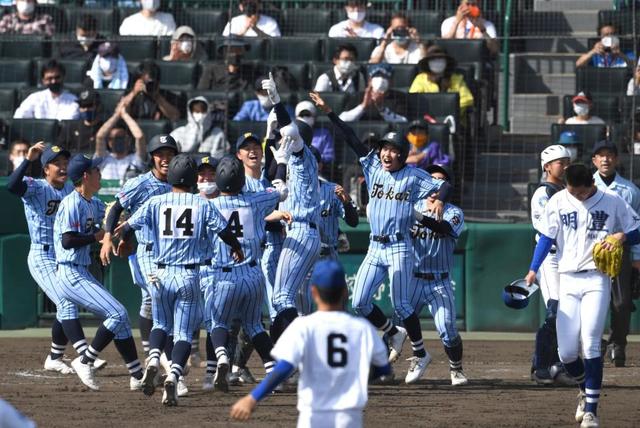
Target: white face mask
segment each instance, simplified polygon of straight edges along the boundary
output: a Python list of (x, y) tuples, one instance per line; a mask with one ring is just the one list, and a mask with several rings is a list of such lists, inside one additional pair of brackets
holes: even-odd
[(141, 0), (141, 5), (142, 9), (153, 11), (157, 10), (160, 6), (160, 0)]
[(576, 115), (580, 116), (589, 114), (589, 108), (588, 104), (580, 103), (575, 103), (577, 104), (573, 104), (573, 109)]
[(386, 92), (389, 86), (389, 81), (385, 78), (380, 76), (376, 76), (371, 79), (371, 86), (374, 91), (383, 93)]
[(447, 63), (446, 59), (442, 58), (437, 58), (439, 59), (434, 59), (429, 61), (428, 64), (430, 71), (436, 74), (440, 74), (444, 72), (446, 68)]
[(206, 115), (206, 113), (202, 112), (193, 112), (192, 115), (193, 118), (196, 123), (201, 123)]
[(199, 192), (203, 193), (206, 195), (210, 195), (214, 193), (218, 190), (217, 185), (215, 182), (203, 182), (201, 183), (197, 183), (197, 187)]
[(338, 70), (343, 74), (349, 74), (353, 72), (356, 68), (356, 66), (354, 62), (349, 60), (339, 60), (337, 66)]
[(179, 45), (179, 48), (183, 53), (187, 54), (191, 54), (191, 53), (193, 50), (193, 42), (191, 41), (181, 41)]
[(15, 170), (22, 164), (25, 159), (25, 157), (23, 156), (14, 157), (12, 161), (14, 170)]
[(17, 11), (21, 14), (31, 15), (35, 10), (35, 3), (24, 1), (17, 1), (16, 3), (16, 7)]
[(102, 72), (106, 74), (112, 74), (116, 71), (117, 67), (117, 62), (118, 62), (117, 58), (111, 57), (99, 57), (99, 66)]
[(267, 95), (257, 95), (257, 97), (261, 106), (266, 110), (266, 109), (270, 109), (273, 105), (273, 104)]
[(79, 44), (80, 44), (85, 47), (90, 45), (92, 44), (94, 39), (83, 36), (77, 35), (76, 37)]
[(355, 10), (347, 13), (348, 19), (354, 22), (358, 23), (363, 22), (366, 16), (366, 11), (362, 10)]
[(311, 116), (307, 116), (303, 117), (300, 117), (296, 118), (313, 128), (315, 122), (315, 118)]

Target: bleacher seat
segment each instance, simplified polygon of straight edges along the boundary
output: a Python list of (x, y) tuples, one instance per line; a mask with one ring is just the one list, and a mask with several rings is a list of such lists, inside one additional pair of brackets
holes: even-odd
[(0, 58), (11, 58), (32, 59), (38, 57), (49, 57), (51, 50), (51, 43), (41, 36), (31, 36), (15, 35), (11, 34), (11, 35), (0, 36)]
[(46, 142), (52, 142), (56, 141), (58, 130), (58, 120), (36, 119), (12, 119), (10, 123), (9, 134), (9, 140), (12, 141), (18, 138), (22, 138), (32, 143), (42, 140)]
[(228, 121), (227, 135), (228, 141), (234, 143), (239, 136), (247, 132), (251, 132), (257, 135), (262, 138), (264, 135), (266, 127), (266, 122), (238, 121)]
[(357, 50), (358, 54), (356, 60), (359, 61), (368, 61), (372, 52), (376, 45), (376, 40), (368, 38), (327, 38), (325, 41), (325, 60), (331, 63), (334, 52), (339, 45), (352, 44)]
[(67, 27), (66, 32), (74, 32), (78, 23), (83, 15), (90, 15), (96, 19), (98, 33), (104, 35), (110, 35), (117, 31), (116, 24), (118, 24), (115, 20), (116, 15), (113, 8), (92, 8), (90, 9), (83, 7), (64, 6), (64, 11), (66, 18), (66, 23)]
[(12, 117), (13, 113), (17, 107), (16, 102), (16, 93), (15, 89), (9, 88), (0, 89), (0, 115), (7, 117)]
[(407, 95), (408, 119), (411, 121), (419, 118), (427, 114), (442, 121), (447, 115), (453, 115), (457, 123), (459, 123), (460, 110), (459, 107), (459, 93), (411, 93)]
[(138, 119), (137, 121), (145, 136), (146, 141), (150, 141), (150, 139), (157, 135), (169, 133), (171, 130), (171, 124), (169, 121), (165, 120)]
[(391, 80), (391, 86), (395, 88), (409, 88), (418, 72), (417, 66), (412, 64), (393, 64), (393, 74)]
[(225, 102), (228, 107), (227, 117), (231, 118), (236, 114), (239, 109), (241, 102), (239, 93), (236, 91), (224, 91), (202, 90), (196, 90), (187, 92), (187, 98), (191, 99), (198, 96), (203, 96), (208, 100), (210, 104), (215, 104), (219, 103), (223, 106)]
[(41, 87), (33, 86), (29, 86), (31, 87), (21, 87), (17, 89), (18, 100), (18, 104), (22, 103), (27, 97), (33, 93), (44, 89)]
[(627, 123), (631, 122), (636, 112), (640, 112), (640, 96), (621, 96), (621, 123)]
[[(339, 115), (344, 109), (346, 105), (348, 97), (346, 93), (342, 92), (321, 92), (320, 95), (327, 104), (333, 110)], [(300, 101), (305, 100), (311, 101), (308, 93), (300, 94), (299, 99)]]
[(270, 60), (293, 61), (318, 61), (322, 60), (322, 39), (294, 37), (282, 37), (280, 38), (270, 38), (268, 43), (269, 47), (269, 56)]
[(583, 91), (588, 91), (593, 95), (597, 94), (602, 95), (622, 95), (626, 93), (628, 82), (632, 72), (626, 68), (603, 68), (583, 67), (576, 70), (576, 93)]
[[(590, 113), (601, 118), (608, 123), (620, 123), (622, 120), (620, 105), (620, 97), (613, 95), (606, 95), (602, 96), (598, 96), (593, 98), (593, 105)], [(563, 98), (563, 117), (568, 118), (574, 116), (573, 106), (572, 101), (573, 95), (565, 95)]]
[[(389, 26), (392, 13), (386, 10), (377, 10), (369, 8), (366, 14), (366, 21), (382, 26), (385, 31)], [(336, 23), (346, 19), (346, 15), (345, 10), (341, 8), (336, 10), (335, 9), (333, 23)]]
[[(424, 10), (411, 10), (408, 14), (412, 26), (415, 27), (421, 37), (430, 36), (440, 36), (440, 30), (443, 19), (440, 13), (436, 11)], [(384, 27), (387, 28), (388, 25)]]
[(221, 34), (227, 22), (227, 10), (211, 9), (204, 9), (184, 8), (180, 13), (177, 25), (188, 25), (193, 29), (197, 37), (209, 34)]
[(31, 59), (0, 59), (0, 87), (7, 88), (18, 88), (27, 86), (31, 86), (34, 82), (33, 80), (32, 63)]
[(59, 34), (67, 32), (67, 26), (64, 11), (59, 7), (53, 4), (38, 4), (35, 11), (36, 15), (41, 14), (46, 14), (51, 16), (55, 25), (55, 33)]
[(155, 59), (157, 50), (157, 39), (152, 37), (141, 37), (132, 36), (128, 37), (120, 37), (115, 40), (120, 50), (120, 52), (127, 62), (132, 61), (141, 61), (147, 59)]
[(328, 8), (292, 8), (283, 10), (283, 19), (280, 26), (282, 32), (284, 36), (299, 35), (326, 35), (329, 29), (333, 23), (331, 19), (332, 11)]
[[(267, 39), (254, 37), (246, 37), (241, 40), (246, 43), (250, 46), (250, 49), (244, 54), (243, 58), (247, 60), (265, 60), (267, 53)], [(223, 59), (220, 54), (217, 50), (217, 47), (222, 45), (224, 38), (222, 37), (217, 37), (214, 44), (215, 46), (215, 50), (210, 52), (209, 59)], [(211, 55), (215, 53), (215, 56)]]
[(446, 50), (446, 52), (458, 62), (461, 63), (484, 62), (489, 58), (489, 53), (484, 40), (451, 39), (441, 39), (436, 41), (437, 44)]
[[(598, 25), (609, 24), (615, 25), (618, 31), (618, 34), (624, 35), (640, 32), (640, 12), (636, 12), (636, 16), (634, 18), (632, 10), (628, 9), (622, 10), (600, 10), (598, 13)], [(635, 31), (634, 30), (634, 20), (636, 24)]]
[(551, 124), (551, 144), (556, 144), (559, 139), (561, 133), (568, 131), (572, 131), (576, 133), (576, 138), (582, 149), (581, 161), (590, 162), (591, 156), (591, 151), (594, 145), (599, 141), (606, 139), (607, 133), (606, 125), (579, 125)]
[(190, 62), (178, 61), (174, 62), (162, 61), (158, 61), (157, 64), (161, 71), (161, 84), (163, 88), (184, 91), (192, 90), (197, 82), (198, 76), (199, 64), (196, 62)]
[(272, 71), (274, 67), (283, 67), (287, 69), (289, 73), (295, 80), (297, 84), (297, 88), (289, 88), (291, 89), (300, 91), (309, 90), (311, 85), (310, 80), (310, 72), (309, 68), (308, 63), (304, 62), (297, 63), (289, 62), (285, 62), (271, 61), (267, 64), (271, 67)]
[[(62, 59), (57, 61), (65, 67), (65, 80), (64, 78), (65, 85), (78, 85), (82, 83), (86, 77), (86, 71), (90, 68), (90, 64), (83, 60), (66, 60)], [(35, 60), (34, 75), (33, 77), (35, 82), (39, 82), (42, 68), (51, 59), (45, 58), (40, 58)]]
[(114, 111), (117, 105), (121, 98), (124, 94), (125, 90), (99, 89), (95, 91), (100, 95), (100, 102), (105, 113), (105, 114), (110, 116)]

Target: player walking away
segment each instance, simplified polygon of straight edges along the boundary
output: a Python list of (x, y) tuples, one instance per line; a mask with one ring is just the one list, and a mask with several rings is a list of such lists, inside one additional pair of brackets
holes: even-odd
[[(597, 189), (591, 174), (585, 165), (573, 164), (565, 169), (566, 189), (556, 193), (548, 202), (538, 227), (539, 237), (529, 271), (525, 278), (528, 284), (534, 283), (536, 274), (555, 241), (557, 250), (558, 270), (560, 274), (558, 311), (556, 324), (559, 356), (567, 371), (580, 385), (579, 399), (575, 417), (583, 428), (600, 426), (597, 411), (603, 375), (603, 369), (600, 344), (611, 294), (611, 280), (607, 275), (597, 270), (593, 255), (594, 246), (606, 238), (631, 245), (640, 244), (640, 218), (627, 203), (616, 195)], [(616, 247), (605, 240), (601, 246), (606, 252)], [(581, 345), (583, 358), (579, 357)]]
[[(464, 227), (464, 215), (460, 208), (448, 202), (444, 204), (443, 221), (437, 222), (433, 213), (437, 194), (433, 194), (425, 201), (420, 201), (415, 204), (417, 222), (410, 232), (414, 242), (415, 265), (413, 273), (416, 280), (416, 291), (412, 301), (416, 314), (420, 314), (425, 304), (429, 309), (449, 360), (451, 382), (453, 386), (466, 385), (468, 381), (462, 369), (463, 344), (456, 326), (456, 311), (450, 273), (453, 267), (453, 258), (457, 240)], [(433, 178), (446, 181), (453, 186), (453, 175), (451, 169), (445, 165), (430, 165), (425, 169)], [(432, 359), (427, 352), (428, 360)]]
[(142, 372), (126, 309), (90, 274), (88, 267), (91, 263), (90, 245), (103, 239), (104, 231), (98, 228), (104, 216), (104, 204), (93, 197), (100, 188), (100, 159), (92, 159), (83, 155), (75, 155), (70, 159), (67, 169), (67, 173), (75, 189), (61, 201), (55, 221), (53, 233), (57, 265), (57, 287), (62, 297), (85, 308), (104, 320), (99, 327), (91, 344), (82, 355), (73, 360), (71, 364), (82, 382), (92, 390), (100, 390), (94, 375), (94, 363), (99, 354), (112, 340), (121, 355), (130, 374), (130, 389), (135, 390), (141, 387)]
[[(554, 244), (540, 267), (537, 278), (546, 308), (546, 315), (544, 324), (537, 330), (534, 355), (532, 361), (531, 378), (539, 384), (566, 383), (566, 376), (558, 355), (557, 346), (556, 319), (558, 304), (559, 280), (557, 250)], [(553, 195), (564, 188), (563, 180), (565, 168), (569, 165), (571, 154), (563, 145), (553, 145), (544, 149), (541, 153), (541, 165), (544, 172), (544, 180), (533, 194), (531, 201), (531, 218), (534, 229), (538, 231), (543, 218), (546, 204)], [(535, 240), (539, 239), (538, 233)]]
[(178, 404), (177, 386), (178, 380), (182, 375), (190, 353), (192, 334), (201, 321), (202, 313), (199, 284), (199, 269), (202, 258), (203, 243), (217, 235), (232, 248), (233, 259), (241, 261), (243, 257), (239, 244), (229, 229), (224, 219), (210, 203), (199, 196), (191, 193), (197, 182), (197, 163), (187, 155), (181, 154), (171, 159), (166, 181), (172, 186), (171, 192), (151, 198), (124, 223), (117, 227), (115, 232), (125, 234), (132, 230), (142, 230), (145, 226), (151, 235), (154, 248), (154, 262), (157, 266), (156, 276), (151, 283), (152, 287), (154, 325), (150, 337), (150, 352), (143, 380), (143, 393), (151, 396), (155, 390), (155, 379), (159, 369), (161, 351), (164, 347), (167, 336), (173, 333), (174, 344), (171, 357), (171, 371), (164, 382), (163, 405), (174, 406)]
[(260, 400), (264, 398), (294, 370), (299, 369), (298, 392), (299, 427), (329, 426), (334, 427), (363, 427), (363, 410), (367, 401), (367, 390), (370, 366), (374, 366), (374, 376), (381, 376), (391, 372), (386, 353), (386, 347), (372, 326), (365, 321), (347, 314), (344, 309), (348, 296), (344, 270), (336, 260), (323, 260), (316, 263), (311, 278), (312, 294), (318, 310), (309, 316), (296, 318), (285, 331), (271, 353), (277, 361), (275, 368), (252, 392), (235, 403), (231, 409), (230, 416), (238, 420), (247, 420)]
[[(358, 138), (352, 129), (331, 110), (317, 93), (311, 93), (311, 97), (321, 110), (327, 113), (332, 123), (342, 131), (348, 144), (360, 158), (370, 199), (367, 209), (372, 232), (369, 250), (357, 274), (354, 287), (352, 305), (356, 311), (390, 336), (390, 362), (396, 361), (400, 355), (403, 344), (408, 334), (412, 344), (413, 355), (405, 382), (414, 383), (423, 375), (429, 362), (429, 358), (424, 348), (420, 323), (409, 298), (415, 292), (413, 249), (409, 231), (414, 222), (414, 204), (437, 192), (437, 198), (433, 203), (434, 218), (438, 221), (442, 220), (444, 201), (448, 198), (451, 186), (445, 182), (433, 179), (426, 171), (416, 168), (407, 168), (405, 163), (409, 144), (400, 133), (389, 132), (381, 140), (379, 149), (369, 150)], [(396, 312), (407, 329), (396, 327), (373, 302), (373, 296), (388, 274), (391, 279), (390, 284), (391, 300)]]
[[(61, 361), (69, 339), (79, 355), (83, 355), (88, 346), (79, 319), (76, 305), (62, 297), (56, 286), (56, 262), (53, 235), (53, 227), (58, 207), (62, 199), (73, 191), (73, 186), (67, 182), (67, 169), (70, 153), (57, 146), (46, 147), (42, 141), (29, 148), (25, 159), (13, 172), (9, 177), (7, 187), (10, 192), (22, 198), (31, 242), (30, 249), (27, 261), (30, 273), (41, 289), (56, 306), (56, 317), (53, 322), (51, 350), (44, 363), (45, 370), (55, 371), (65, 374), (73, 373), (73, 369)], [(24, 176), (36, 161), (40, 157), (45, 179), (36, 179)], [(107, 363), (101, 359), (96, 366), (102, 368)]]
[[(640, 246), (629, 247), (625, 245), (621, 272), (612, 282), (611, 317), (610, 322), (611, 330), (606, 351), (608, 356), (616, 367), (625, 367), (627, 337), (630, 326), (631, 314), (634, 310), (632, 289), (633, 277), (638, 275), (637, 271), (640, 267)], [(622, 177), (616, 170), (618, 161), (618, 153), (616, 145), (608, 141), (601, 141), (595, 145), (592, 155), (592, 162), (598, 170), (594, 175), (595, 184), (602, 191), (608, 190), (616, 193), (636, 211), (640, 213), (640, 190), (631, 182)]]

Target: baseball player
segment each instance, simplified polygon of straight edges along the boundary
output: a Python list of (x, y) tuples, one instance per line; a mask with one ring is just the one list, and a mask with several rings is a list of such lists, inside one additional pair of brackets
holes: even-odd
[[(606, 252), (612, 250), (621, 243), (632, 245), (640, 243), (640, 218), (626, 202), (615, 194), (601, 191), (595, 187), (593, 178), (586, 165), (574, 164), (565, 169), (566, 189), (559, 191), (548, 201), (538, 226), (539, 237), (529, 271), (525, 278), (528, 285), (534, 282), (536, 274), (555, 242), (560, 278), (556, 327), (559, 356), (567, 371), (580, 385), (579, 399), (575, 417), (583, 428), (600, 426), (597, 411), (603, 375), (603, 368), (600, 345), (611, 294), (611, 280), (607, 275), (597, 270), (593, 254), (594, 247), (598, 242)], [(579, 357), (581, 348), (583, 357)]]
[(332, 260), (323, 260), (316, 263), (311, 277), (312, 293), (318, 311), (308, 316), (297, 318), (290, 324), (272, 350), (272, 354), (277, 361), (275, 368), (252, 392), (235, 403), (230, 412), (231, 417), (238, 420), (247, 420), (260, 400), (264, 398), (296, 369), (300, 371), (298, 383), (298, 427), (359, 427), (363, 426), (363, 410), (367, 401), (367, 386), (371, 364), (377, 377), (391, 372), (387, 357), (386, 347), (372, 326), (365, 321), (347, 314), (344, 309), (348, 294), (344, 272), (339, 262)]
[[(616, 367), (624, 367), (626, 359), (626, 346), (630, 323), (631, 314), (635, 309), (632, 300), (632, 281), (633, 274), (632, 270), (636, 270), (635, 275), (640, 267), (640, 246), (630, 247), (625, 244), (622, 268), (620, 275), (613, 279), (612, 286), (611, 315), (610, 323), (611, 329), (607, 347), (607, 355)], [(631, 182), (620, 176), (616, 169), (618, 161), (618, 153), (616, 145), (608, 141), (601, 141), (595, 145), (592, 156), (592, 161), (597, 170), (594, 174), (595, 185), (602, 191), (608, 190), (616, 193), (630, 205), (636, 212), (640, 212), (640, 190)]]
[[(370, 199), (367, 209), (372, 233), (368, 252), (357, 273), (353, 292), (352, 305), (357, 312), (368, 319), (372, 324), (390, 336), (390, 362), (397, 361), (408, 333), (411, 341), (413, 353), (405, 382), (414, 383), (423, 375), (430, 360), (424, 348), (420, 323), (410, 300), (410, 294), (414, 293), (415, 283), (413, 275), (413, 246), (410, 237), (410, 229), (414, 222), (414, 204), (437, 192), (438, 196), (432, 205), (436, 221), (441, 221), (445, 201), (452, 187), (444, 181), (434, 179), (422, 169), (407, 167), (405, 163), (409, 144), (400, 133), (389, 132), (381, 140), (379, 149), (369, 150), (358, 138), (354, 131), (331, 110), (317, 93), (310, 93), (311, 97), (321, 110), (325, 111), (334, 125), (342, 131), (348, 144), (360, 158)], [(396, 327), (373, 302), (373, 296), (388, 274), (390, 279), (391, 300), (395, 310), (407, 329)]]
[[(562, 379), (555, 376), (557, 371), (564, 372), (557, 353), (556, 318), (558, 303), (558, 294), (559, 280), (557, 250), (553, 245), (548, 255), (544, 260), (537, 275), (538, 281), (546, 309), (545, 321), (536, 334), (535, 349), (532, 365), (532, 379), (541, 384), (550, 384)], [(541, 151), (541, 165), (544, 172), (544, 180), (532, 195), (531, 204), (531, 216), (533, 227), (537, 231), (544, 215), (545, 206), (553, 195), (564, 188), (563, 178), (565, 168), (569, 165), (571, 154), (563, 145), (552, 145)], [(535, 240), (539, 239), (538, 233)]]
[(171, 192), (152, 197), (124, 223), (117, 227), (115, 232), (125, 234), (130, 230), (139, 230), (145, 227), (150, 232), (154, 248), (154, 262), (157, 266), (156, 275), (150, 282), (153, 301), (154, 325), (150, 337), (150, 351), (143, 380), (143, 393), (151, 396), (155, 390), (155, 380), (159, 370), (161, 351), (168, 336), (172, 332), (174, 343), (171, 358), (171, 371), (164, 382), (163, 405), (174, 406), (178, 405), (177, 383), (183, 372), (190, 354), (192, 335), (202, 319), (201, 294), (199, 284), (199, 269), (202, 258), (202, 247), (215, 235), (232, 248), (232, 257), (240, 262), (243, 258), (242, 250), (223, 217), (208, 201), (190, 192), (197, 185), (197, 166), (195, 161), (185, 154), (179, 154), (171, 160), (166, 180), (172, 187)]
[[(437, 195), (432, 195), (425, 201), (418, 201), (415, 206), (417, 221), (411, 231), (414, 244), (416, 289), (412, 301), (416, 314), (420, 314), (425, 304), (429, 309), (449, 360), (451, 382), (453, 386), (466, 385), (468, 381), (462, 369), (463, 344), (456, 326), (456, 311), (450, 273), (453, 267), (453, 255), (457, 240), (464, 227), (464, 215), (460, 208), (450, 203), (445, 203), (442, 222), (436, 221), (433, 215), (433, 206)], [(425, 169), (434, 179), (445, 180), (453, 186), (453, 175), (451, 169), (444, 165), (430, 165)]]
[(100, 188), (100, 158), (92, 159), (84, 155), (75, 155), (70, 160), (66, 171), (75, 189), (60, 202), (54, 225), (53, 235), (57, 265), (56, 285), (61, 297), (85, 308), (105, 320), (99, 327), (91, 344), (82, 355), (73, 360), (71, 365), (82, 382), (91, 389), (100, 390), (94, 375), (94, 363), (99, 354), (112, 340), (121, 355), (130, 374), (130, 389), (135, 390), (141, 387), (142, 372), (126, 309), (106, 290), (93, 277), (88, 270), (90, 263), (90, 245), (103, 239), (104, 231), (97, 228), (104, 216), (104, 204), (93, 197)]

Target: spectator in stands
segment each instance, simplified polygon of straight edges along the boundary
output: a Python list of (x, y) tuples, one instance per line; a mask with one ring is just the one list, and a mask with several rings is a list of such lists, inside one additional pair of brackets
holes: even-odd
[(406, 161), (408, 165), (415, 166), (423, 169), (432, 164), (445, 165), (449, 165), (451, 160), (449, 156), (442, 151), (442, 146), (447, 143), (434, 140), (430, 140), (428, 123), (423, 119), (417, 119), (410, 123), (406, 136), (411, 146), (408, 157)]
[(151, 119), (155, 120), (164, 119), (171, 121), (175, 121), (179, 119), (180, 115), (178, 108), (170, 93), (160, 88), (160, 68), (151, 60), (145, 60), (139, 64), (129, 82), (129, 88), (123, 99), (128, 112), (134, 119)]
[(371, 38), (382, 39), (385, 33), (383, 27), (365, 20), (368, 0), (346, 0), (345, 10), (347, 15), (347, 19), (336, 24), (331, 27), (328, 34), (329, 37), (338, 38), (350, 37)]
[[(587, 93), (581, 92), (572, 98), (573, 108), (575, 115), (567, 119), (564, 123), (570, 125), (593, 124), (605, 124), (604, 120), (597, 116), (590, 115), (590, 111), (594, 105), (591, 96)], [(559, 122), (563, 123), (562, 118)]]
[[(102, 179), (123, 181), (128, 170), (133, 168), (141, 172), (145, 169), (146, 151), (146, 144), (144, 134), (138, 124), (127, 112), (125, 104), (121, 101), (113, 114), (103, 125), (99, 130), (96, 137), (96, 145), (94, 158), (105, 158), (100, 166)], [(132, 137), (135, 142), (135, 153), (130, 153)]]
[(13, 141), (10, 146), (9, 151), (9, 168), (7, 172), (7, 175), (11, 174), (26, 158), (27, 153), (30, 147), (29, 142), (21, 138), (20, 138)]
[(464, 114), (467, 108), (473, 106), (474, 100), (471, 92), (465, 83), (463, 75), (454, 72), (455, 66), (455, 60), (447, 54), (444, 49), (436, 45), (432, 45), (427, 49), (425, 57), (419, 62), (418, 67), (420, 72), (413, 81), (409, 91), (411, 93), (433, 93), (444, 92), (453, 93), (457, 92), (459, 95), (461, 114)]
[(141, 11), (125, 18), (122, 23), (119, 29), (120, 36), (168, 36), (172, 34), (176, 27), (175, 20), (171, 13), (159, 12), (161, 0), (140, 0)]
[(334, 141), (332, 136), (328, 129), (314, 127), (317, 114), (316, 106), (311, 101), (300, 101), (295, 108), (295, 114), (296, 118), (308, 124), (313, 130), (312, 146), (316, 148), (320, 154), (323, 163), (329, 164), (333, 161), (335, 156)]
[(640, 62), (634, 70), (634, 75), (630, 79), (628, 83), (626, 95), (631, 96), (636, 95), (640, 95)]
[[(266, 90), (262, 89), (262, 81), (268, 78), (267, 76), (259, 76), (254, 83), (254, 88), (256, 99), (245, 101), (238, 112), (233, 118), (234, 121), (266, 121), (273, 105), (267, 94)], [(285, 106), (290, 116), (294, 117), (294, 110), (288, 105)]]
[(208, 59), (205, 49), (200, 47), (197, 42), (195, 33), (191, 27), (187, 26), (180, 26), (175, 31), (172, 36), (170, 47), (170, 53), (162, 58), (165, 61), (199, 61)]
[(334, 52), (332, 61), (334, 65), (330, 70), (319, 76), (314, 87), (314, 91), (319, 92), (343, 92), (353, 94), (363, 90), (367, 85), (367, 78), (364, 72), (356, 63), (357, 51), (353, 45), (348, 44), (338, 46)]
[(250, 64), (242, 64), (243, 55), (251, 48), (249, 44), (235, 37), (230, 37), (223, 40), (223, 44), (218, 47), (218, 55), (225, 60), (211, 63), (205, 64), (197, 87), (200, 90), (242, 91), (247, 90), (254, 78), (254, 67)]
[(381, 120), (391, 123), (400, 123), (407, 122), (405, 108), (407, 104), (406, 99), (401, 93), (389, 89), (392, 75), (392, 67), (388, 64), (377, 64), (369, 66), (368, 72), (369, 81), (363, 95), (362, 100), (358, 105), (347, 111), (343, 111), (339, 116), (344, 122), (352, 122), (360, 120)]
[(280, 37), (281, 33), (277, 22), (271, 17), (260, 13), (260, 0), (240, 0), (239, 9), (244, 14), (233, 17), (226, 25), (222, 34), (224, 36), (260, 37)]
[(441, 37), (444, 39), (484, 39), (489, 50), (494, 56), (498, 53), (499, 47), (495, 25), (482, 17), (482, 13), (478, 5), (476, 0), (462, 0), (454, 16), (445, 19), (441, 25)]
[(14, 114), (14, 118), (18, 119), (27, 118), (44, 119), (73, 120), (79, 117), (78, 105), (76, 102), (76, 96), (69, 92), (63, 89), (65, 70), (64, 66), (53, 59), (48, 62), (42, 67), (41, 74), (41, 81), (46, 89), (32, 93), (22, 102)]
[(57, 145), (63, 147), (72, 152), (91, 153), (95, 151), (96, 134), (102, 125), (103, 121), (100, 116), (101, 108), (99, 94), (92, 89), (86, 89), (79, 93), (77, 101), (79, 108), (79, 120), (75, 121), (65, 121), (61, 122), (61, 129), (57, 139)]
[(210, 111), (210, 106), (206, 98), (199, 96), (189, 100), (187, 104), (187, 124), (183, 126), (178, 127), (171, 132), (171, 136), (177, 141), (181, 152), (186, 153), (205, 153), (210, 155), (215, 158), (220, 158), (229, 152), (230, 146), (222, 129), (219, 127)]
[(55, 44), (54, 57), (64, 59), (73, 59), (91, 61), (96, 57), (99, 46), (105, 37), (97, 33), (97, 21), (93, 16), (86, 14), (80, 17), (77, 23), (75, 31), (75, 41), (66, 41)]
[(92, 81), (94, 89), (100, 89), (104, 88), (113, 89), (126, 89), (128, 85), (129, 75), (126, 62), (124, 58), (120, 53), (118, 46), (114, 43), (110, 42), (103, 42), (99, 47), (97, 55), (92, 64), (91, 68), (87, 74)]
[(36, 0), (17, 0), (15, 3), (15, 12), (4, 15), (0, 21), (0, 34), (5, 34), (10, 33), (15, 34), (52, 36), (55, 31), (55, 24), (52, 17), (47, 14), (36, 14)]
[(593, 67), (602, 68), (611, 68), (632, 67), (633, 60), (635, 59), (635, 54), (631, 51), (622, 52), (620, 48), (620, 39), (616, 36), (617, 30), (613, 24), (604, 24), (599, 27), (598, 32), (600, 40), (596, 42), (590, 51), (580, 56), (576, 61), (576, 67), (583, 67), (588, 65)]
[(563, 131), (560, 135), (557, 143), (566, 147), (570, 154), (570, 161), (573, 162), (577, 161), (579, 159), (581, 146), (580, 142), (578, 141), (576, 133), (573, 131)]
[(378, 63), (383, 62), (391, 64), (417, 64), (423, 56), (423, 52), (420, 43), (420, 37), (416, 29), (410, 25), (409, 19), (401, 13), (397, 13), (391, 19), (390, 25), (385, 34), (384, 38), (371, 54), (370, 63)]

